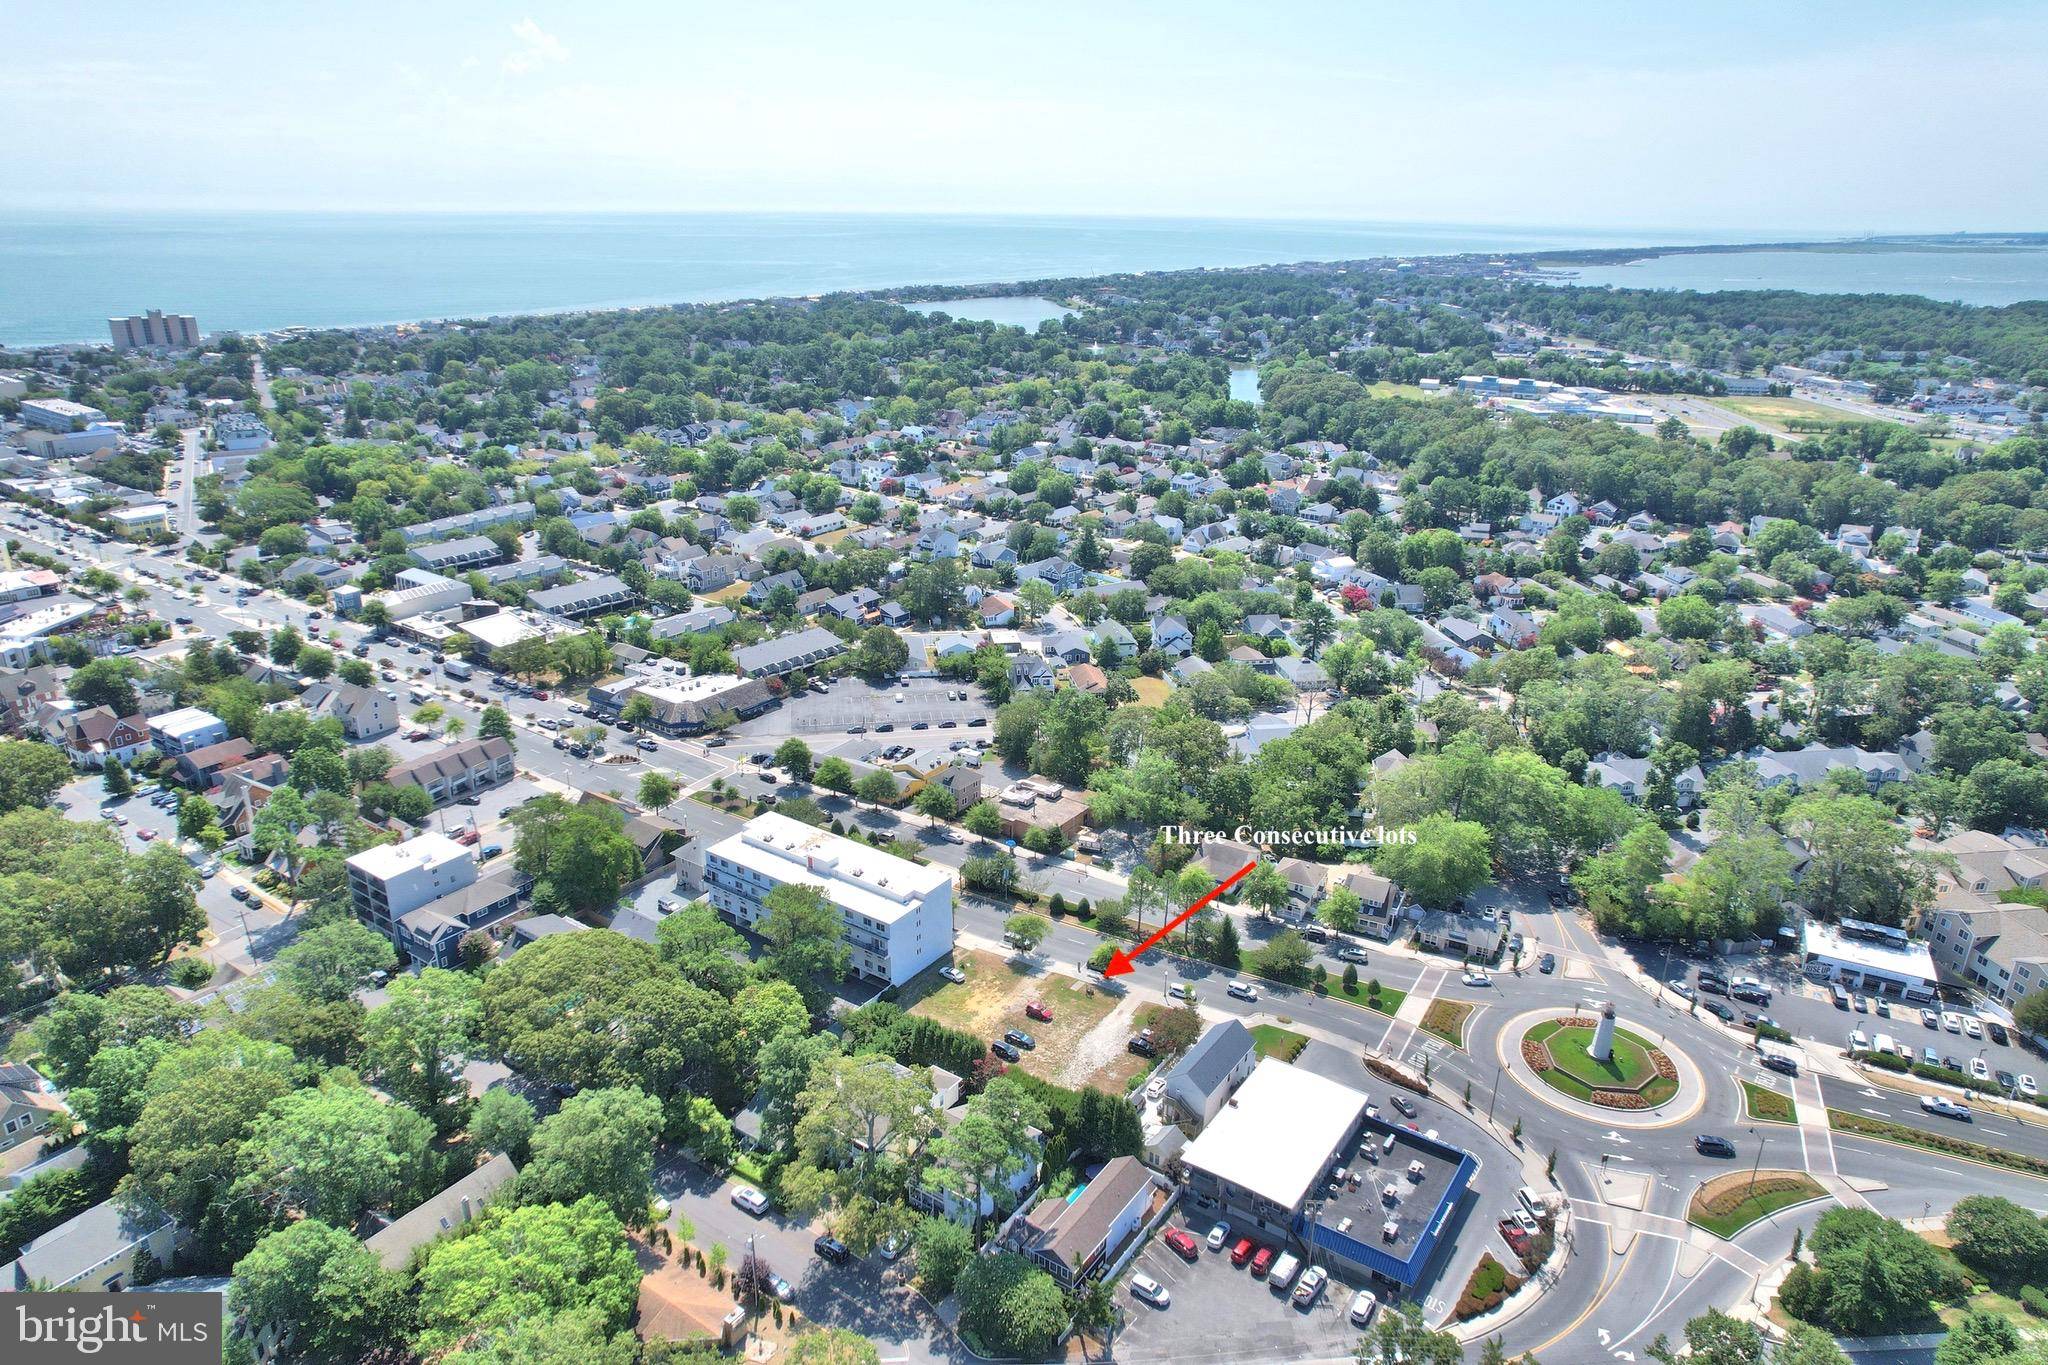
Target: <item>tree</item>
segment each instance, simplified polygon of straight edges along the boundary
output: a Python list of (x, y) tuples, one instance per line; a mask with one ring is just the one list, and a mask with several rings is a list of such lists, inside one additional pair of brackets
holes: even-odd
[(606, 1331), (623, 1328), (635, 1304), (642, 1274), (619, 1219), (596, 1198), (584, 1198), (571, 1205), (489, 1206), (468, 1236), (439, 1241), (431, 1249), (418, 1277), (421, 1332), (412, 1345), (424, 1355), (436, 1355), (464, 1342), (508, 1332), (519, 1324), (581, 1311), (593, 1312)]
[(104, 791), (109, 799), (124, 800), (134, 793), (134, 783), (125, 764), (117, 757), (110, 756), (104, 763), (102, 773)]
[(367, 1016), (364, 1031), (364, 1065), (386, 1092), (428, 1117), (441, 1132), (451, 1130), (460, 1120), (460, 1104), (468, 1092), (460, 1069), (479, 1047), (481, 1021), (478, 980), (469, 974), (429, 967), (414, 975), (400, 975), (390, 983), (387, 1001)]
[(281, 979), (299, 994), (317, 1002), (345, 1000), (367, 984), (373, 971), (391, 971), (397, 964), (396, 954), (388, 938), (352, 919), (305, 932), (276, 956)]
[(250, 1198), (274, 1215), (295, 1214), (347, 1228), (366, 1210), (395, 1206), (403, 1208), (432, 1192), (438, 1172), (431, 1148), (432, 1124), (404, 1105), (384, 1103), (363, 1085), (336, 1083), (290, 1093), (273, 1102), (253, 1123), (237, 1154), (236, 1198)]
[(595, 1197), (628, 1227), (644, 1226), (648, 1218), (654, 1145), (663, 1127), (662, 1103), (634, 1087), (620, 1087), (585, 1091), (567, 1100), (558, 1112), (541, 1121), (531, 1140), (531, 1159), (519, 1176), (523, 1200), (569, 1204), (586, 1196)]
[(767, 969), (799, 990), (814, 1015), (822, 1012), (851, 965), (851, 953), (842, 938), (838, 912), (816, 887), (793, 883), (773, 888), (762, 901), (766, 912), (758, 926), (766, 947), (762, 960)]
[(403, 1286), (356, 1237), (326, 1223), (308, 1218), (266, 1235), (234, 1267), (234, 1303), (247, 1330), (254, 1334), (270, 1329), (295, 1359), (351, 1363), (387, 1340), (403, 1321)]
[(1444, 908), (1493, 877), (1493, 838), (1484, 824), (1431, 814), (1413, 825), (1414, 841), (1383, 843), (1374, 856), (1375, 867), (1426, 907)]
[(807, 784), (813, 775), (813, 754), (808, 744), (799, 738), (793, 736), (784, 740), (775, 751), (773, 761), (780, 768), (794, 781)]
[(926, 1217), (917, 1226), (913, 1239), (917, 1277), (922, 1291), (934, 1302), (941, 1301), (952, 1293), (956, 1279), (975, 1254), (975, 1240), (966, 1228), (944, 1217)]
[(879, 1349), (869, 1339), (845, 1328), (828, 1326), (814, 1328), (797, 1337), (788, 1347), (786, 1357), (789, 1365), (879, 1365)]
[(1944, 1226), (1956, 1255), (1971, 1267), (2000, 1282), (2035, 1283), (2048, 1266), (2048, 1230), (2032, 1212), (2004, 1198), (1980, 1195), (1963, 1198), (1949, 1213)]
[(513, 742), (516, 737), (512, 721), (503, 707), (494, 703), (485, 707), (479, 718), (477, 734), (481, 739), (497, 738)]
[(534, 1107), (514, 1090), (500, 1086), (486, 1091), (472, 1110), (469, 1128), (471, 1137), (482, 1150), (511, 1156), (515, 1162), (524, 1164), (536, 1123)]
[(727, 1103), (739, 1097), (740, 1031), (732, 1003), (681, 978), (652, 947), (606, 929), (543, 938), (503, 961), (485, 977), (482, 992), (485, 1043), (509, 1064), (552, 1084), (580, 1089), (632, 1085), (666, 1103), (684, 1091)]
[(69, 761), (53, 745), (32, 741), (0, 740), (0, 815), (22, 808), (47, 808), (72, 775)]
[(1044, 917), (1029, 913), (1019, 913), (1008, 916), (1005, 921), (1005, 941), (1027, 954), (1035, 952), (1050, 932), (1050, 924)]
[(1065, 1299), (1052, 1277), (1019, 1254), (1004, 1252), (972, 1259), (958, 1275), (955, 1291), (960, 1310), (960, 1327), (979, 1354), (1033, 1358), (1047, 1354), (1068, 1325), (1069, 1315)]
[(664, 771), (652, 770), (643, 774), (638, 787), (637, 796), (638, 803), (645, 809), (659, 811), (664, 809), (676, 800), (680, 792), (680, 784), (673, 775)]

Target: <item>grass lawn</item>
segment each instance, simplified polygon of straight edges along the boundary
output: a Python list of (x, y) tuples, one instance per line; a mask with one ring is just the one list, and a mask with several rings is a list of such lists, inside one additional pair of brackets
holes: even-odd
[[(1084, 1037), (1116, 1007), (1120, 996), (1091, 983), (1057, 973), (1040, 974), (1029, 959), (976, 950), (956, 951), (952, 963), (968, 977), (964, 983), (945, 982), (934, 967), (905, 985), (898, 999), (904, 1009), (982, 1039), (994, 1039), (1012, 1027), (1032, 1034), (1038, 1047), (1023, 1053), (1022, 1069), (1053, 1081)], [(1035, 998), (1046, 1004), (1055, 1016), (1049, 1021), (1030, 1019), (1024, 1013), (1025, 1002)]]
[(1163, 679), (1141, 676), (1130, 681), (1137, 698), (1135, 705), (1146, 708), (1156, 708), (1163, 705), (1172, 692), (1172, 686)]
[(1470, 1003), (1446, 1000), (1431, 1001), (1426, 1011), (1420, 1027), (1457, 1047), (1463, 1048), (1465, 1027), (1476, 1007)]
[(1772, 1089), (1744, 1080), (1739, 1082), (1743, 1091), (1746, 1114), (1752, 1119), (1765, 1122), (1790, 1124), (1795, 1122), (1795, 1107), (1791, 1098)]
[(1634, 1090), (1642, 1096), (1644, 1108), (1654, 1108), (1676, 1095), (1677, 1081), (1658, 1078), (1647, 1041), (1625, 1029), (1615, 1029), (1611, 1054), (1605, 1062), (1593, 1059), (1587, 1051), (1595, 1032), (1592, 1028), (1565, 1025), (1554, 1019), (1532, 1028), (1525, 1037), (1530, 1041), (1544, 1043), (1549, 1048), (1553, 1069), (1537, 1073), (1544, 1081), (1571, 1097), (1589, 1101), (1595, 1089)]
[(1251, 1032), (1255, 1040), (1257, 1051), (1261, 1057), (1274, 1057), (1284, 1061), (1292, 1062), (1309, 1041), (1306, 1036), (1276, 1025), (1262, 1024), (1251, 1027)]
[(1346, 988), (1340, 978), (1332, 977), (1329, 987), (1330, 997), (1344, 1000), (1355, 1005), (1391, 1016), (1397, 1013), (1406, 996), (1406, 992), (1382, 985), (1377, 995), (1370, 994), (1367, 982), (1361, 982), (1357, 987)]
[(1811, 1176), (1796, 1171), (1767, 1170), (1754, 1173), (1736, 1172), (1705, 1182), (1694, 1194), (1688, 1212), (1688, 1221), (1721, 1238), (1731, 1238), (1745, 1227), (1783, 1208), (1824, 1196), (1825, 1192)]

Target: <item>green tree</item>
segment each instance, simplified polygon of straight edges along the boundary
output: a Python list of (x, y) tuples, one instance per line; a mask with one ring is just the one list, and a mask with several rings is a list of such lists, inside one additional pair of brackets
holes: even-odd
[(528, 1201), (570, 1204), (586, 1196), (595, 1197), (627, 1226), (640, 1227), (648, 1220), (654, 1147), (663, 1127), (662, 1103), (633, 1087), (619, 1087), (586, 1091), (567, 1100), (559, 1111), (540, 1122), (531, 1139), (531, 1159), (520, 1175), (521, 1198)]
[(759, 924), (759, 932), (765, 943), (764, 966), (799, 991), (814, 1014), (821, 1013), (851, 965), (851, 953), (842, 938), (838, 912), (817, 888), (793, 883), (773, 888), (762, 901), (766, 912)]
[(62, 753), (52, 745), (33, 741), (0, 740), (0, 815), (22, 808), (47, 808), (57, 793), (72, 777), (70, 765)]
[(461, 1103), (468, 1091), (460, 1069), (479, 1049), (481, 1022), (478, 979), (470, 974), (429, 967), (414, 975), (400, 975), (390, 982), (386, 1002), (367, 1015), (364, 1027), (364, 1066), (386, 1092), (428, 1117), (439, 1131), (447, 1131), (459, 1124)]
[(338, 1363), (353, 1362), (383, 1345), (404, 1322), (403, 1288), (397, 1277), (383, 1268), (376, 1256), (352, 1235), (318, 1220), (306, 1219), (266, 1235), (234, 1267), (234, 1304), (245, 1327), (252, 1335), (269, 1329), (293, 1358)]
[(418, 1276), (420, 1332), (413, 1345), (428, 1356), (474, 1339), (494, 1337), (524, 1322), (543, 1321), (569, 1312), (590, 1311), (608, 1331), (623, 1328), (636, 1302), (641, 1272), (620, 1220), (596, 1198), (585, 1198), (570, 1206), (547, 1204), (489, 1207), (468, 1235), (435, 1243)]
[(485, 1151), (508, 1155), (516, 1162), (524, 1163), (536, 1124), (535, 1112), (531, 1104), (515, 1091), (501, 1086), (490, 1089), (479, 1099), (471, 1113), (469, 1131), (476, 1144)]
[(338, 1001), (349, 997), (368, 984), (372, 972), (393, 970), (397, 964), (396, 953), (388, 939), (356, 921), (347, 921), (304, 932), (276, 957), (280, 978), (303, 997), (317, 1001)]

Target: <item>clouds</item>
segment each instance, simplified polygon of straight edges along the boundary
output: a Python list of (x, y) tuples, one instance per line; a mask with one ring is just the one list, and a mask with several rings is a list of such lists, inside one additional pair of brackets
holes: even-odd
[(530, 15), (512, 26), (511, 32), (520, 45), (503, 59), (502, 68), (507, 74), (520, 75), (530, 74), (545, 67), (565, 62), (570, 54), (558, 38), (544, 30)]

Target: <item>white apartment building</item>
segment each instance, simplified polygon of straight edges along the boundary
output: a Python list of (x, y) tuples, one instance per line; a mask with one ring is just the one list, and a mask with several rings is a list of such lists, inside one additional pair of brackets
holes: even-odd
[(396, 936), (395, 923), (403, 916), (476, 881), (476, 861), (470, 850), (439, 832), (425, 832), (401, 843), (372, 847), (349, 858), (346, 863), (353, 908), (362, 921), (388, 936)]
[(763, 902), (770, 891), (784, 884), (816, 886), (839, 912), (854, 970), (898, 986), (949, 952), (953, 938), (952, 870), (942, 865), (920, 865), (771, 812), (751, 820), (742, 831), (710, 847), (704, 855), (704, 889), (713, 907), (733, 924), (751, 930), (766, 913)]

